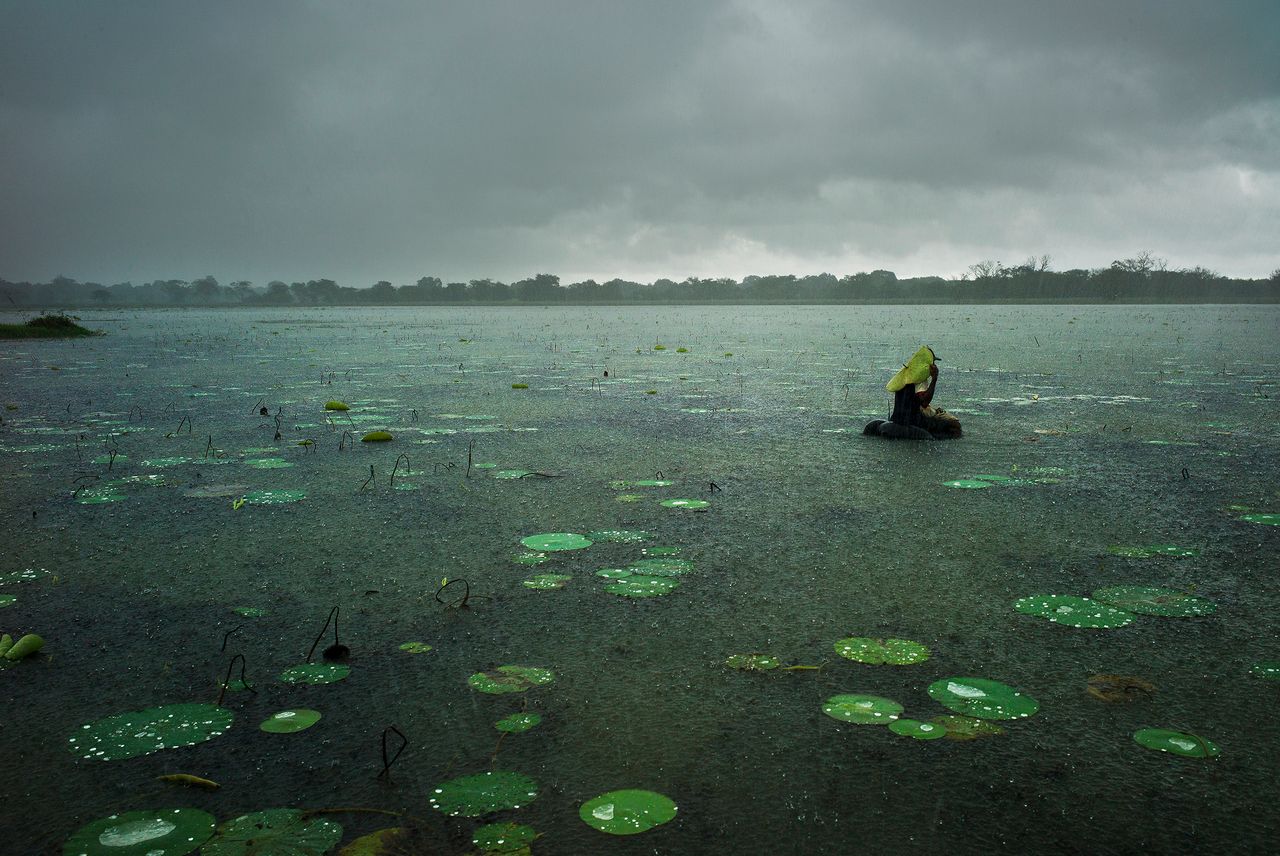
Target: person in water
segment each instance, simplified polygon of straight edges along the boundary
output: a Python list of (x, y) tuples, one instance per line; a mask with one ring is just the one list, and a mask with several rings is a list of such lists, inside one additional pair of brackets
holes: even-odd
[(889, 421), (875, 420), (864, 427), (864, 433), (896, 438), (925, 439), (938, 439), (959, 437), (962, 433), (959, 420), (943, 410), (932, 406), (939, 373), (936, 355), (930, 347), (923, 345), (886, 385), (886, 389), (895, 394), (893, 409)]

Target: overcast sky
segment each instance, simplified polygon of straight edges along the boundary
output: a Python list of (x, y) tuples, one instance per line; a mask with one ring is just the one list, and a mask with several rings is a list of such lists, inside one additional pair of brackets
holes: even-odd
[(1049, 253), (1055, 269), (1094, 267), (1150, 249), (1175, 267), (1203, 265), (1233, 276), (1267, 276), (1280, 261), (1280, 1), (830, 2), (422, 2), (0, 1), (0, 278), (42, 280), (58, 274), (106, 282), (214, 275), (222, 281), (333, 278), (347, 285), (492, 277), (508, 281), (545, 271), (570, 280), (896, 270), (900, 276), (962, 273), (972, 262)]

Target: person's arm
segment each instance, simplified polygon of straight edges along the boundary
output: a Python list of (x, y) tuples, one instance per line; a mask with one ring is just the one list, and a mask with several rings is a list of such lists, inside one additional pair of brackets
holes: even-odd
[(938, 369), (936, 363), (930, 365), (930, 378), (928, 388), (924, 391), (917, 394), (921, 409), (930, 405), (937, 387)]

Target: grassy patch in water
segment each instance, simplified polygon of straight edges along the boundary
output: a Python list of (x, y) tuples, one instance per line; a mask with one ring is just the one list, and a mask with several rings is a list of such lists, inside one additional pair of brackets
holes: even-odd
[(48, 314), (31, 319), (22, 324), (0, 324), (0, 339), (66, 338), (105, 335), (102, 331), (90, 330), (76, 323), (74, 317), (61, 314)]

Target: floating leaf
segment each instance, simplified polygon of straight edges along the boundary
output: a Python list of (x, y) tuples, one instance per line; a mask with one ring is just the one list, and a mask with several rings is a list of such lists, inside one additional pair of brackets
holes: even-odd
[(1199, 551), (1193, 548), (1186, 548), (1173, 545), (1164, 544), (1160, 545), (1138, 546), (1114, 546), (1108, 547), (1107, 552), (1111, 554), (1127, 558), (1148, 558), (1156, 556), (1183, 557), (1194, 557), (1199, 555)]
[(1218, 756), (1220, 752), (1217, 746), (1208, 740), (1195, 735), (1167, 729), (1155, 728), (1145, 728), (1137, 731), (1133, 736), (1135, 741), (1146, 748), (1170, 753), (1185, 757), (1205, 758)]
[(86, 759), (107, 760), (120, 760), (148, 754), (165, 749), (186, 747), (206, 741), (222, 734), (231, 726), (235, 715), (228, 709), (210, 704), (180, 703), (117, 714), (85, 725), (68, 741), (72, 750)]
[(241, 606), (233, 608), (233, 612), (245, 617), (262, 617), (267, 614), (266, 610), (258, 607)]
[(696, 510), (706, 508), (711, 504), (708, 501), (695, 499), (668, 499), (661, 502), (664, 507), (673, 508), (682, 508)]
[(528, 826), (509, 822), (485, 825), (475, 831), (472, 843), (485, 853), (517, 853), (527, 852), (530, 845), (536, 836), (535, 830)]
[(399, 650), (414, 654), (419, 654), (426, 653), (433, 650), (432, 646), (424, 642), (416, 641), (402, 643), (399, 647)]
[(656, 576), (679, 576), (694, 570), (694, 565), (692, 561), (676, 558), (645, 558), (633, 562), (628, 568), (635, 573)]
[(931, 724), (938, 725), (945, 729), (947, 739), (958, 741), (969, 741), (982, 738), (1001, 735), (1005, 732), (1003, 728), (987, 721), (967, 716), (941, 715), (930, 719)]
[(320, 720), (322, 716), (320, 712), (309, 709), (292, 709), (278, 712), (260, 724), (260, 730), (270, 733), (293, 733), (305, 730)]
[(887, 724), (897, 719), (903, 708), (900, 704), (887, 698), (863, 694), (842, 694), (830, 697), (821, 708), (823, 712), (834, 719), (855, 724)]
[(672, 481), (657, 479), (644, 479), (642, 480), (616, 480), (609, 483), (611, 488), (618, 489), (624, 489), (638, 487), (664, 487), (672, 485)]
[(339, 400), (330, 400), (324, 404), (324, 410), (329, 411), (347, 411), (351, 408), (346, 403)]
[(766, 671), (779, 668), (781, 664), (779, 659), (771, 655), (755, 654), (735, 654), (726, 659), (725, 665), (734, 669), (752, 671)]
[(1249, 513), (1241, 516), (1240, 519), (1244, 521), (1268, 525), (1280, 525), (1280, 514), (1274, 513)]
[(1023, 480), (1018, 478), (1003, 475), (989, 474), (976, 474), (967, 478), (980, 481), (995, 485), (1017, 485), (1024, 484)]
[(338, 852), (338, 856), (406, 856), (432, 851), (425, 849), (425, 843), (417, 840), (422, 835), (401, 827), (392, 827), (379, 830), (351, 841)]
[(252, 468), (263, 469), (269, 469), (288, 468), (294, 465), (282, 458), (275, 457), (266, 458), (247, 460), (246, 465)]
[(533, 551), (546, 552), (564, 551), (581, 549), (591, 546), (593, 542), (589, 539), (581, 535), (572, 533), (545, 533), (526, 537), (521, 539), (521, 544)]
[(132, 811), (93, 821), (76, 831), (64, 844), (63, 856), (183, 856), (195, 850), (213, 835), (215, 824), (213, 816), (195, 809), (179, 808), (173, 809)]
[(650, 536), (649, 532), (633, 530), (611, 529), (588, 533), (586, 537), (594, 542), (634, 543), (639, 542)]
[(947, 731), (945, 727), (935, 723), (928, 723), (910, 719), (898, 719), (888, 724), (889, 730), (898, 735), (911, 737), (920, 740), (932, 740), (947, 737)]
[(1191, 617), (1209, 615), (1217, 609), (1216, 603), (1208, 599), (1173, 589), (1145, 586), (1118, 586), (1099, 589), (1092, 594), (1093, 599), (1133, 613), (1166, 617)]
[(907, 665), (923, 662), (929, 658), (930, 650), (925, 646), (917, 642), (901, 639), (881, 639), (854, 637), (837, 640), (834, 644), (835, 651), (842, 657), (871, 665)]
[(521, 733), (532, 729), (541, 722), (542, 716), (536, 713), (515, 713), (504, 718), (495, 723), (495, 728), (500, 731), (510, 733)]
[(660, 596), (667, 594), (679, 585), (677, 580), (667, 577), (633, 574), (615, 580), (604, 588), (607, 592), (624, 597), (641, 598)]
[(972, 479), (957, 479), (955, 480), (945, 481), (941, 484), (948, 487), (963, 489), (979, 489), (988, 488), (992, 486), (990, 482)]
[(128, 497), (123, 494), (116, 493), (110, 488), (105, 487), (98, 489), (88, 489), (79, 491), (75, 495), (76, 502), (80, 504), (102, 504), (115, 502), (124, 500)]
[(583, 821), (594, 828), (613, 835), (628, 835), (640, 833), (668, 822), (676, 816), (677, 805), (666, 796), (652, 791), (628, 789), (608, 792), (585, 802), (580, 808), (580, 816)]
[(490, 771), (485, 773), (460, 777), (445, 782), (434, 789), (430, 802), (433, 808), (451, 816), (479, 817), (494, 812), (509, 809), (517, 809), (531, 801), (537, 796), (536, 783), (529, 777), (513, 772)]
[(393, 440), (393, 436), (390, 432), (383, 430), (376, 430), (365, 433), (361, 438), (362, 442), (387, 442)]
[(493, 671), (476, 673), (469, 677), (468, 684), (477, 691), (490, 694), (498, 694), (523, 692), (535, 686), (540, 686), (552, 683), (555, 679), (555, 674), (550, 670), (541, 668), (515, 665), (503, 665)]
[(1122, 703), (1145, 700), (1151, 697), (1156, 689), (1154, 685), (1140, 678), (1130, 676), (1105, 674), (1091, 676), (1087, 681), (1087, 692), (1094, 697), (1107, 702)]
[(305, 491), (297, 490), (259, 490), (246, 493), (242, 501), (252, 505), (272, 505), (292, 503), (304, 499), (306, 495)]
[(1000, 720), (1026, 718), (1037, 712), (1040, 706), (1037, 701), (1007, 685), (990, 679), (967, 677), (953, 677), (936, 681), (928, 687), (929, 695), (944, 706), (960, 714), (979, 718)]
[(255, 812), (238, 817), (219, 826), (216, 835), (201, 849), (201, 856), (319, 856), (329, 851), (341, 840), (343, 833), (342, 825), (331, 821), (314, 817), (308, 818), (302, 810), (281, 808)]
[(568, 581), (572, 579), (571, 575), (555, 574), (539, 574), (521, 582), (526, 587), (537, 590), (555, 590), (562, 589)]
[(1249, 672), (1252, 676), (1270, 680), (1280, 681), (1280, 661), (1260, 661), (1252, 665)]
[(1069, 595), (1035, 595), (1016, 600), (1013, 607), (1021, 613), (1045, 618), (1052, 622), (1078, 628), (1116, 628), (1128, 625), (1135, 618), (1132, 614), (1090, 599)]
[(635, 575), (635, 571), (627, 568), (619, 569), (601, 569), (596, 572), (596, 576), (611, 580), (622, 579)]
[(279, 679), (285, 683), (292, 684), (327, 684), (340, 681), (349, 676), (351, 670), (348, 665), (337, 663), (306, 663), (289, 668), (279, 675)]
[(188, 464), (197, 463), (193, 458), (177, 456), (175, 457), (166, 457), (144, 460), (140, 463), (144, 466), (158, 468), (166, 468)]
[(0, 595), (0, 608), (11, 606), (13, 604), (17, 601), (16, 596), (10, 595)]

